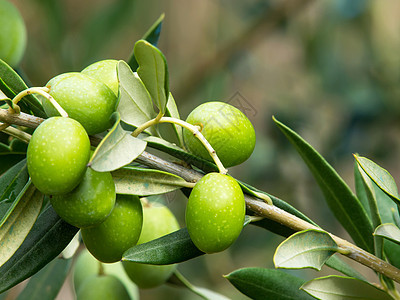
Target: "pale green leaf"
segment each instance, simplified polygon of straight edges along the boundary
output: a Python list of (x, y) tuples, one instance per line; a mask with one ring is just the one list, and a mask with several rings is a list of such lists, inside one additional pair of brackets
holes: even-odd
[(14, 208), (0, 229), (0, 266), (2, 266), (17, 250), (23, 242), (30, 231), (40, 212), (44, 198), (43, 194), (36, 189), (32, 183), (28, 182), (25, 188), (21, 192), (18, 198), (20, 198), (17, 205)]
[(303, 285), (301, 288), (311, 295), (319, 299), (328, 300), (357, 300), (355, 299), (364, 300), (394, 300), (386, 292), (364, 281), (348, 277), (336, 276), (328, 276), (315, 279), (308, 282)]
[[(167, 103), (166, 112), (166, 116), (171, 117), (178, 119), (180, 119), (180, 115), (175, 101), (171, 93), (170, 92), (169, 97)], [(175, 124), (171, 124), (171, 125), (174, 129), (174, 131), (177, 137), (179, 144), (179, 146), (183, 146), (184, 145), (183, 140), (183, 136), (182, 129), (179, 125)]]
[(119, 194), (129, 194), (143, 196), (162, 194), (179, 189), (183, 187), (187, 187), (188, 185), (184, 179), (176, 175), (166, 172), (157, 170), (134, 167), (129, 166), (112, 172), (116, 188), (116, 192)]
[(89, 164), (90, 167), (96, 171), (101, 172), (112, 171), (120, 168), (130, 163), (140, 155), (145, 150), (147, 143), (141, 139), (133, 137), (130, 133), (121, 128), (119, 116), (117, 120), (112, 128), (99, 145), (96, 150)]
[[(138, 127), (144, 123), (156, 117), (156, 113), (154, 110), (152, 101), (150, 95), (139, 76), (131, 70), (129, 66), (123, 61), (119, 61), (117, 67), (117, 72), (119, 80), (120, 96), (119, 102), (116, 110), (120, 113), (121, 120), (126, 123), (135, 127)], [(156, 134), (154, 127), (150, 127), (144, 131), (152, 134)]]
[(137, 71), (146, 88), (149, 92), (154, 103), (162, 113), (165, 113), (169, 92), (169, 87), (168, 70), (166, 60), (161, 51), (150, 43), (144, 40), (139, 40), (135, 45), (134, 50), (134, 54), (139, 66)]
[(388, 195), (398, 204), (400, 204), (400, 201), (397, 187), (395, 182), (393, 178), (388, 171), (384, 169), (372, 161), (367, 158), (354, 155), (358, 163), (368, 176), (376, 183), (378, 187)]
[(336, 243), (328, 233), (318, 230), (311, 229), (303, 231), (294, 234), (280, 244), (276, 250), (274, 257), (274, 263), (276, 268), (313, 268), (319, 270), (325, 263), (338, 249), (338, 247)]
[(394, 242), (398, 244), (400, 244), (400, 230), (395, 224), (389, 223), (385, 223), (387, 224), (383, 224), (377, 227), (374, 233), (375, 236), (378, 236), (383, 237)]

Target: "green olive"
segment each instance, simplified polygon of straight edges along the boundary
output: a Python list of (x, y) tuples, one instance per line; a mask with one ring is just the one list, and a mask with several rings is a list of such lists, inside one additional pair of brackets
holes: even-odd
[[(175, 217), (169, 209), (165, 206), (159, 206), (146, 204), (143, 208), (143, 225), (142, 232), (139, 239), (138, 244), (145, 243), (170, 233), (179, 229), (179, 225)], [(123, 265), (127, 274), (136, 285), (140, 288), (152, 288), (160, 285), (166, 282), (166, 281), (176, 269), (176, 265), (153, 265), (137, 263), (127, 261), (123, 261)]]
[(94, 275), (87, 279), (86, 279), (80, 287), (77, 292), (77, 300), (97, 300), (101, 299), (108, 300), (130, 300), (129, 294), (122, 282), (118, 278), (113, 275)]
[(118, 60), (108, 59), (106, 60), (102, 60), (94, 63), (86, 67), (81, 73), (88, 75), (102, 82), (108, 86), (112, 90), (116, 96), (118, 96), (119, 86), (116, 67), (117, 67)]
[(93, 256), (102, 262), (111, 263), (121, 260), (123, 252), (137, 244), (141, 232), (143, 220), (143, 215), (141, 203), (137, 196), (129, 195), (117, 195), (115, 206), (111, 213), (104, 222), (96, 226), (81, 229), (82, 238), (87, 248)]
[[(256, 137), (254, 129), (248, 118), (238, 109), (228, 104), (221, 102), (207, 102), (195, 108), (189, 115), (186, 121), (191, 124), (199, 126), (201, 132), (213, 148), (225, 167), (235, 166), (247, 160), (254, 150)], [(198, 156), (211, 161), (213, 161), (209, 153), (197, 138), (188, 130), (184, 128), (183, 133), (184, 141), (189, 151)]]
[(10, 2), (5, 0), (4, 0), (0, 0), (0, 58), (13, 67), (17, 67), (22, 58), (25, 51), (27, 38), (26, 27), (23, 19), (20, 13), (16, 7)]
[(53, 207), (59, 216), (71, 225), (81, 228), (97, 225), (103, 222), (110, 214), (114, 207), (116, 196), (114, 182), (110, 172), (97, 172), (88, 167), (81, 182), (74, 190), (67, 194), (55, 196), (53, 196), (50, 200)]
[(90, 152), (90, 142), (87, 134), (84, 128), (75, 120), (69, 118), (53, 117), (46, 120), (38, 126), (32, 135), (27, 151), (27, 165), (29, 174), (34, 185), (44, 194), (53, 195), (65, 194), (73, 190), (80, 182), (84, 175), (89, 158)]
[(186, 209), (186, 223), (189, 234), (194, 244), (202, 251), (208, 253), (220, 252), (229, 247), (238, 237), (243, 227), (245, 216), (245, 203), (243, 193), (239, 185), (232, 177), (218, 173), (208, 173), (198, 181), (190, 194)]
[[(80, 73), (72, 72), (58, 75), (50, 80), (46, 85), (50, 89), (49, 93), (68, 114), (72, 118), (81, 123), (89, 135), (100, 133), (111, 127), (111, 122), (110, 118), (116, 107), (117, 98), (111, 89), (105, 84), (90, 76)], [(43, 106), (46, 113), (50, 116), (55, 116), (60, 115), (48, 99), (43, 98)]]

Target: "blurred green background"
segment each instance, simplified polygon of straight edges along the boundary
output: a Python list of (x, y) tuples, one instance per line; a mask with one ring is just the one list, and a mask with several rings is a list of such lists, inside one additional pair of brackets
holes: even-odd
[[(336, 0), (312, 1), (290, 0), (210, 0), (194, 1), (172, 0), (159, 1), (109, 0), (64, 1), (42, 0), (21, 1), (13, 0), (26, 21), (28, 32), (28, 46), (21, 67), (34, 86), (42, 86), (55, 75), (70, 71), (79, 71), (94, 61), (108, 58), (127, 59), (135, 43), (161, 14), (166, 13), (158, 46), (166, 56), (169, 68), (171, 89), (184, 119), (195, 106), (206, 101), (217, 100), (228, 102), (242, 109), (255, 126), (257, 138), (256, 148), (250, 160), (229, 170), (233, 176), (283, 199), (302, 211), (327, 230), (341, 236), (348, 237), (329, 211), (313, 178), (297, 154), (270, 120), (273, 115), (299, 133), (327, 158), (353, 188), (353, 152), (369, 157), (388, 170), (397, 179), (399, 174), (400, 122), (399, 80), (400, 76), (400, 1)], [(221, 276), (241, 267), (252, 266), (273, 267), (272, 258), (274, 250), (282, 239), (262, 229), (248, 226), (231, 249), (222, 253), (198, 258), (182, 264), (179, 268), (194, 284), (214, 289), (234, 299), (245, 299)], [(200, 299), (180, 289), (169, 287), (163, 287), (141, 292), (142, 299)], [(178, 192), (167, 196), (170, 206), (184, 227), (184, 212), (185, 200)], [(313, 271), (292, 271), (307, 279), (318, 275)], [(72, 297), (66, 285), (60, 299)]]

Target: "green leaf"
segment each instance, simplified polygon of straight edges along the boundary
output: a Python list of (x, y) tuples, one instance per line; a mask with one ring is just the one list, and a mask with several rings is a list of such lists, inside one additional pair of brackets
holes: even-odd
[(356, 244), (367, 251), (372, 252), (374, 248), (374, 244), (372, 235), (373, 231), (373, 227), (369, 218), (366, 212), (358, 199), (344, 181), (327, 161), (309, 144), (304, 140), (295, 132), (274, 118), (276, 124), (294, 146), (301, 156), (311, 171), (324, 194), (329, 207), (339, 221), (350, 235)]
[(352, 300), (356, 299), (365, 300), (394, 300), (386, 292), (364, 281), (348, 277), (332, 275), (332, 276), (323, 277), (312, 280), (306, 283), (301, 288), (311, 295), (319, 299), (330, 300)]
[(157, 106), (161, 113), (165, 113), (169, 92), (169, 88), (168, 69), (166, 59), (160, 50), (145, 40), (139, 40), (135, 45), (134, 50), (134, 54), (139, 64), (137, 71), (146, 88), (149, 92), (155, 105)]
[(51, 300), (55, 299), (64, 283), (70, 269), (71, 263), (72, 260), (60, 259), (55, 259), (47, 265), (30, 279), (27, 285), (19, 295), (16, 300)]
[[(166, 112), (166, 116), (178, 119), (180, 119), (180, 115), (175, 101), (171, 93), (169, 93), (169, 97), (167, 103)], [(183, 134), (182, 129), (179, 125), (175, 124), (170, 124), (173, 128), (178, 140), (180, 148), (181, 147), (183, 147), (184, 143), (183, 138)]]
[(315, 299), (299, 288), (305, 283), (305, 281), (297, 277), (279, 270), (260, 268), (252, 267), (254, 268), (245, 268), (236, 270), (225, 276), (230, 282), (233, 285), (241, 292), (252, 299), (257, 300), (271, 299), (278, 300), (308, 300)]
[(375, 236), (378, 236), (383, 237), (394, 242), (398, 244), (400, 244), (400, 230), (395, 224), (389, 223), (385, 223), (387, 224), (383, 224), (377, 227), (374, 233)]
[(120, 124), (120, 119), (118, 113), (116, 113), (117, 119), (114, 125), (101, 142), (97, 148), (89, 164), (90, 167), (96, 171), (101, 172), (112, 171), (120, 168), (130, 163), (140, 155), (145, 150), (147, 143), (141, 139), (133, 137), (131, 134), (123, 129)]
[(384, 169), (372, 161), (366, 158), (355, 155), (355, 157), (358, 163), (365, 172), (375, 183), (378, 187), (390, 197), (394, 201), (398, 204), (400, 204), (399, 196), (396, 184), (393, 178), (388, 171)]
[(26, 160), (23, 160), (15, 165), (0, 177), (0, 192), (1, 190), (0, 199), (0, 227), (4, 222), (10, 211), (11, 206), (13, 206), (16, 199), (28, 181), (29, 177), (26, 166)]
[(15, 253), (0, 269), (0, 293), (14, 286), (36, 273), (61, 253), (78, 231), (79, 229), (68, 224), (59, 217), (50, 205), (39, 217), (25, 240), (20, 247)]
[(152, 136), (148, 136), (143, 139), (148, 142), (148, 146), (149, 146), (155, 149), (160, 150), (175, 157), (195, 166), (203, 171), (208, 172), (219, 171), (215, 164), (194, 155), (185, 151), (181, 148), (176, 145), (157, 137)]
[(182, 178), (176, 175), (162, 171), (129, 166), (129, 167), (122, 168), (112, 172), (116, 188), (116, 192), (119, 194), (127, 194), (143, 196), (162, 194), (179, 189), (183, 187), (187, 187), (186, 181)]
[(123, 255), (122, 260), (148, 264), (162, 265), (182, 262), (204, 254), (204, 253), (197, 248), (192, 241), (186, 227), (179, 230), (149, 242), (137, 245), (127, 250)]
[(196, 286), (190, 283), (177, 269), (168, 281), (168, 283), (171, 283), (179, 286), (183, 286), (189, 289), (190, 291), (204, 299), (211, 300), (228, 300), (230, 299), (220, 294), (208, 289)]
[(17, 198), (17, 203), (10, 213), (0, 229), (0, 266), (2, 266), (17, 250), (23, 242), (34, 224), (40, 212), (42, 206), (44, 195), (35, 188), (29, 181), (26, 186)]
[[(20, 76), (6, 63), (0, 59), (0, 89), (7, 97), (11, 99), (15, 97), (18, 93), (28, 88), (27, 86)], [(46, 116), (43, 108), (41, 103), (36, 96), (31, 94), (23, 98), (18, 105), (26, 112), (29, 114), (30, 110), (37, 116), (45, 118)], [(23, 104), (26, 104), (25, 110)]]
[(338, 249), (338, 247), (336, 243), (327, 232), (311, 229), (309, 230), (305, 230), (294, 234), (280, 244), (276, 250), (274, 257), (274, 263), (276, 268), (313, 268), (319, 271), (325, 263)]
[[(157, 20), (149, 29), (144, 35), (142, 39), (147, 41), (152, 44), (152, 45), (157, 46), (161, 31), (162, 23), (164, 19), (164, 14), (162, 14)], [(128, 58), (128, 63), (132, 70), (136, 70), (139, 66), (137, 62), (133, 52), (132, 53), (129, 59)]]
[[(156, 117), (156, 113), (154, 110), (150, 94), (137, 74), (132, 72), (128, 65), (123, 61), (119, 61), (117, 67), (117, 72), (119, 81), (120, 97), (117, 110), (120, 114), (121, 120), (126, 123), (135, 127), (138, 127), (144, 123)], [(153, 135), (157, 134), (153, 126), (144, 131)]]

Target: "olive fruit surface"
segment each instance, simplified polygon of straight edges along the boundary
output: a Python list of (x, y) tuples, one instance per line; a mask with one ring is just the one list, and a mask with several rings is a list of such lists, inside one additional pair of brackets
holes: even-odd
[(102, 60), (94, 63), (86, 67), (81, 73), (88, 75), (102, 82), (108, 86), (112, 90), (117, 97), (118, 95), (119, 86), (116, 67), (117, 67), (118, 60), (108, 59), (106, 60)]
[(46, 120), (39, 125), (33, 133), (27, 149), (27, 165), (29, 174), (33, 183), (42, 193), (50, 195), (55, 195), (68, 193), (78, 185), (82, 179), (86, 170), (90, 154), (90, 142), (87, 134), (83, 127), (75, 120), (69, 118), (53, 117)]
[(130, 300), (129, 294), (125, 287), (119, 279), (113, 275), (92, 275), (91, 277), (85, 280), (77, 291), (77, 300)]
[(69, 193), (63, 195), (53, 196), (50, 200), (53, 207), (60, 217), (73, 226), (81, 228), (93, 226), (101, 223), (108, 217), (114, 207), (116, 197), (114, 181), (110, 172), (98, 172), (88, 167), (80, 184), (73, 190)]
[[(145, 243), (175, 231), (179, 229), (179, 225), (175, 217), (170, 210), (166, 206), (144, 205), (143, 208), (143, 225), (142, 232), (139, 239), (138, 244)], [(122, 261), (123, 265), (127, 274), (134, 283), (140, 288), (152, 288), (160, 285), (166, 282), (166, 281), (176, 269), (176, 265), (154, 265), (144, 264), (126, 261)]]
[(245, 218), (245, 203), (243, 193), (238, 183), (231, 177), (218, 173), (208, 173), (197, 182), (190, 195), (186, 208), (186, 223), (189, 234), (195, 246), (204, 252), (209, 253), (219, 252), (224, 250), (230, 246), (238, 237), (242, 229)]
[[(110, 118), (115, 109), (117, 98), (111, 89), (103, 83), (92, 77), (78, 72), (71, 72), (58, 75), (50, 80), (46, 85), (50, 89), (49, 93), (60, 105), (68, 114), (72, 118), (81, 123), (89, 135), (100, 133), (111, 127), (111, 123)], [(43, 101), (43, 106), (47, 115), (52, 116), (60, 115), (49, 100), (44, 98)]]
[(0, 0), (0, 59), (4, 60), (8, 64), (13, 67), (16, 67), (20, 62), (23, 56), (26, 46), (27, 36), (26, 31), (26, 27), (23, 19), (20, 13), (16, 7), (10, 2), (5, 0), (4, 0)]
[(100, 261), (106, 263), (112, 263), (121, 260), (123, 253), (128, 249), (136, 244), (139, 238), (141, 232), (143, 220), (143, 213), (141, 203), (137, 196), (127, 195), (117, 195), (115, 206), (111, 213), (104, 222), (95, 226), (81, 229), (81, 235), (86, 247), (93, 256)]
[[(238, 109), (226, 103), (216, 102), (207, 102), (195, 108), (189, 115), (186, 120), (190, 124), (200, 126), (200, 130), (203, 135), (211, 145), (222, 162), (225, 167), (235, 166), (247, 160), (254, 150), (256, 138), (254, 129), (248, 118)], [(188, 130), (184, 128), (183, 135), (185, 144), (189, 151), (198, 156), (211, 161), (213, 161), (209, 153), (197, 138)]]

